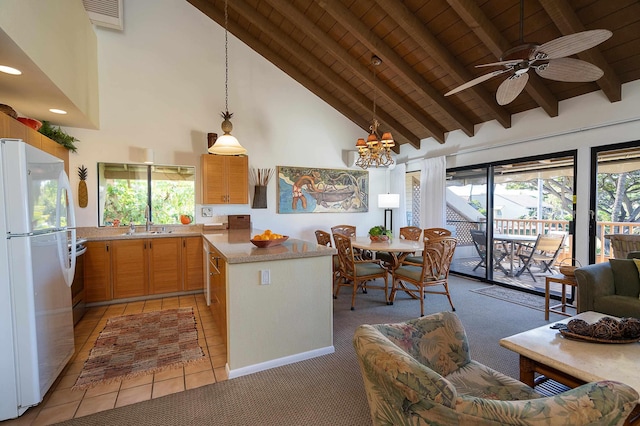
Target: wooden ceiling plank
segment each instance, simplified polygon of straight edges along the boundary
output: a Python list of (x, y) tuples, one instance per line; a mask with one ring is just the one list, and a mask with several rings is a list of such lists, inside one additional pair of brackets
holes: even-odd
[[(438, 40), (427, 28), (421, 20), (405, 6), (395, 0), (376, 0), (379, 5), (386, 11), (388, 15), (398, 23), (422, 48), (426, 53), (437, 61), (440, 66), (444, 68), (445, 72), (451, 75), (461, 84), (474, 78), (442, 44)], [(475, 86), (469, 91), (477, 97), (479, 101), (503, 127), (508, 128), (511, 126), (511, 116), (505, 109), (497, 105), (494, 97), (482, 86)]]
[[(603, 77), (596, 81), (598, 85), (608, 98), (610, 102), (616, 102), (621, 100), (621, 83), (615, 71), (607, 62), (597, 46), (577, 54), (580, 59), (591, 63), (602, 69), (604, 73)], [(567, 35), (587, 30), (566, 0), (539, 0), (541, 4), (563, 35)]]
[[(262, 56), (338, 111), (365, 131), (369, 132), (370, 121), (364, 119), (362, 115), (348, 106), (305, 73), (294, 67), (285, 59), (264, 43), (253, 36), (246, 30), (233, 21), (229, 21), (228, 26), (229, 31)], [(206, 0), (188, 0), (191, 4), (220, 25), (224, 25), (224, 12), (218, 9)], [(396, 140), (398, 144), (408, 143), (415, 147), (419, 148), (421, 139), (401, 126), (396, 127), (390, 126), (396, 135)], [(235, 7), (239, 2), (233, 2)]]
[(444, 130), (423, 113), (412, 106), (391, 88), (383, 84), (375, 84), (371, 74), (370, 69), (355, 59), (336, 42), (331, 38), (321, 29), (316, 26), (298, 10), (290, 4), (290, 0), (269, 0), (272, 6), (276, 9), (291, 22), (296, 24), (308, 37), (312, 38), (320, 45), (326, 48), (327, 52), (339, 60), (353, 72), (357, 75), (370, 86), (372, 90), (376, 90), (390, 102), (396, 106), (423, 126), (425, 131), (440, 143), (444, 143)]
[[(243, 2), (236, 1), (231, 4), (231, 7), (241, 13), (243, 17), (263, 29), (264, 33), (270, 34), (272, 39), (279, 47), (277, 51), (286, 51), (300, 61), (316, 71), (326, 79), (327, 85), (333, 85), (336, 89), (366, 110), (370, 108), (371, 101), (340, 76), (297, 43), (291, 38), (279, 32), (274, 24)], [(407, 129), (390, 115), (380, 108), (377, 108), (377, 115), (380, 121), (397, 134), (406, 135), (406, 139), (412, 144), (417, 143), (415, 147), (419, 149), (419, 138)], [(368, 131), (371, 121), (362, 129)], [(298, 75), (308, 75), (302, 71), (298, 70)], [(314, 81), (306, 77), (305, 82)], [(270, 51), (275, 50), (270, 47)]]
[(363, 44), (383, 60), (386, 66), (392, 69), (422, 96), (430, 100), (433, 107), (454, 122), (469, 136), (474, 136), (474, 125), (442, 95), (436, 90), (419, 74), (412, 68), (383, 40), (376, 35), (348, 9), (337, 0), (326, 0), (319, 3), (329, 14)]
[[(500, 58), (503, 52), (512, 47), (492, 22), (486, 16), (474, 0), (447, 0), (448, 3), (490, 51), (494, 54), (496, 58)], [(558, 115), (558, 100), (553, 94), (544, 84), (541, 79), (536, 76), (531, 75), (525, 90), (545, 111), (549, 116), (554, 117)]]

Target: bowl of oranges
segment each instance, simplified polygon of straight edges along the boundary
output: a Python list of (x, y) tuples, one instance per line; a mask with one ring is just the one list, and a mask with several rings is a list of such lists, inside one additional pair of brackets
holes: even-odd
[(258, 234), (254, 235), (252, 239), (250, 239), (251, 243), (260, 248), (265, 248), (281, 244), (289, 238), (281, 234), (275, 233), (267, 229), (262, 234)]

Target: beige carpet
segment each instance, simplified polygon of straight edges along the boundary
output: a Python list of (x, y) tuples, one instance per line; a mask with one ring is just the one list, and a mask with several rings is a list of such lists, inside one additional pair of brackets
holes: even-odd
[(86, 389), (97, 385), (130, 378), (184, 365), (204, 358), (204, 354), (198, 343), (198, 337), (193, 308), (183, 308), (121, 316), (109, 319), (99, 336), (73, 388), (75, 390)]
[[(420, 316), (419, 302), (399, 292), (393, 305), (386, 305), (381, 291), (370, 290), (367, 294), (358, 293), (355, 310), (350, 310), (350, 295), (346, 293), (334, 301), (334, 337), (335, 353), (139, 403), (67, 421), (61, 424), (73, 426), (129, 425), (133, 426), (184, 425), (307, 425), (326, 426), (371, 425), (368, 403), (352, 343), (353, 334), (358, 324), (397, 322)], [(456, 310), (466, 329), (473, 359), (515, 378), (519, 377), (519, 363), (517, 354), (499, 346), (499, 339), (531, 328), (553, 323), (564, 317), (554, 314), (546, 322), (542, 312), (492, 297), (485, 296), (473, 291), (487, 286), (487, 284), (454, 276), (450, 278), (450, 291)], [(446, 297), (430, 294), (425, 302), (425, 314), (451, 310)]]
[(545, 311), (545, 302), (544, 297), (537, 295), (496, 285), (476, 289), (471, 291), (487, 296), (517, 304), (541, 311)]

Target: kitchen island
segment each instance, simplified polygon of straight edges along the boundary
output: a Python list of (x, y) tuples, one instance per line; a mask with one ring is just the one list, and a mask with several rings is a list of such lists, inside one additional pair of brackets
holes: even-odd
[(318, 245), (314, 242), (290, 239), (279, 245), (267, 248), (257, 248), (249, 241), (251, 236), (262, 231), (246, 229), (242, 230), (216, 231), (203, 234), (206, 264), (205, 296), (210, 302), (211, 310), (226, 340), (228, 378), (232, 378), (327, 354), (334, 352), (333, 339), (332, 290), (332, 259), (335, 249)]

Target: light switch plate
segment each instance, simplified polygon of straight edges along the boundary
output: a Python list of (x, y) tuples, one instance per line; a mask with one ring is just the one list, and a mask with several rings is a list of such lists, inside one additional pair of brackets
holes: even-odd
[(202, 208), (201, 212), (203, 217), (213, 217), (213, 208), (211, 207), (202, 207)]

